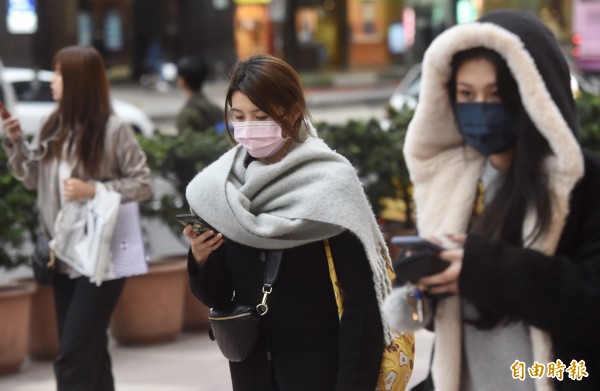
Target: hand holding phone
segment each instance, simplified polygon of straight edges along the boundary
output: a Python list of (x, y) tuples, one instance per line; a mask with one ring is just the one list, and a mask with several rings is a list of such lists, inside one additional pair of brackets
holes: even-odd
[(176, 215), (176, 219), (185, 227), (188, 225), (192, 225), (193, 232), (199, 235), (207, 231), (212, 230), (216, 236), (219, 232), (199, 217), (193, 214), (189, 213), (190, 214), (180, 214)]
[(423, 277), (439, 273), (450, 266), (450, 262), (439, 258), (438, 254), (445, 249), (441, 246), (418, 236), (395, 236), (391, 241), (393, 245), (401, 246), (405, 250), (393, 264), (394, 270), (396, 274), (396, 279), (393, 285), (401, 286), (408, 282), (416, 283)]

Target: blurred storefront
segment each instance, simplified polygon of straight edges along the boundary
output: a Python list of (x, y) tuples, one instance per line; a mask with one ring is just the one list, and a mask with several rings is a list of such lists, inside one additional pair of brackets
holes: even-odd
[(269, 54), (273, 54), (273, 37), (269, 6), (270, 0), (235, 0), (236, 5), (234, 16), (234, 35), (236, 52), (239, 59), (244, 59), (258, 53)]
[(347, 64), (347, 0), (290, 0), (286, 2), (285, 21), (282, 31), (283, 35), (283, 50), (284, 58), (297, 68), (301, 70), (310, 70), (334, 68), (344, 68)]
[(132, 26), (133, 18), (131, 10), (126, 0), (114, 1), (86, 0), (78, 0), (76, 6), (76, 44), (94, 46), (102, 55), (112, 77), (128, 77), (131, 71), (130, 64), (133, 57), (134, 42), (131, 38), (131, 30), (125, 26)]
[(164, 62), (173, 62), (183, 55), (195, 55), (204, 58), (211, 66), (214, 75), (222, 77), (235, 61), (260, 53), (268, 53), (283, 58), (299, 70), (317, 70), (383, 67), (396, 64), (408, 65), (420, 61), (430, 42), (442, 31), (453, 24), (473, 21), (486, 12), (503, 8), (517, 8), (534, 12), (548, 25), (569, 51), (574, 42), (573, 54), (594, 59), (600, 48), (596, 26), (600, 26), (599, 11), (574, 12), (576, 8), (598, 9), (600, 0), (201, 0), (54, 0), (50, 1), (22, 0), (0, 0), (0, 57), (9, 65), (49, 67), (54, 53), (63, 46), (75, 44), (93, 45), (102, 52), (112, 78), (138, 78), (142, 73), (154, 71)]
[(206, 59), (214, 68), (218, 68), (221, 72), (236, 60), (233, 35), (233, 0), (212, 0), (208, 1), (186, 0), (60, 0), (44, 1), (26, 0), (28, 4), (33, 4), (37, 23), (36, 29), (25, 31), (14, 30), (15, 18), (9, 20), (8, 15), (11, 0), (0, 0), (0, 56), (7, 65), (50, 69), (53, 54), (64, 46), (79, 44), (95, 46), (102, 54), (106, 62), (108, 71), (112, 79), (138, 79), (142, 73), (155, 72), (166, 62), (173, 62), (183, 55), (197, 55)]
[(471, 22), (484, 14), (495, 10), (504, 9), (518, 9), (528, 11), (537, 15), (554, 33), (559, 41), (565, 42), (570, 41), (572, 30), (572, 18), (573, 0), (456, 0), (456, 22), (459, 23)]
[(350, 0), (348, 3), (348, 21), (350, 26), (349, 55), (349, 61), (352, 66), (374, 66), (387, 65), (390, 60), (390, 51), (388, 45), (388, 27), (393, 22), (397, 22), (401, 16), (400, 7), (397, 6), (398, 2), (379, 0)]

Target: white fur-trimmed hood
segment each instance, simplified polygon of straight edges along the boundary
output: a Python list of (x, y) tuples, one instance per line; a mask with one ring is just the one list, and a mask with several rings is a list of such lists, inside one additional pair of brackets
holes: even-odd
[[(450, 77), (452, 58), (457, 52), (476, 47), (486, 47), (499, 53), (505, 60), (518, 86), (524, 107), (536, 127), (548, 141), (552, 154), (544, 164), (549, 173), (549, 187), (553, 209), (550, 233), (527, 246), (548, 254), (553, 254), (560, 238), (568, 212), (569, 196), (575, 184), (583, 176), (583, 156), (575, 135), (576, 127), (574, 107), (566, 107), (557, 95), (560, 88), (550, 91), (548, 82), (540, 71), (542, 58), (535, 59), (531, 54), (540, 52), (526, 44), (538, 34), (541, 45), (549, 39), (538, 20), (521, 13), (512, 14), (504, 11), (496, 14), (500, 18), (488, 17), (488, 22), (480, 22), (452, 27), (436, 38), (427, 51), (423, 62), (420, 100), (407, 132), (404, 153), (414, 187), (418, 231), (424, 236), (466, 232), (476, 193), (476, 186), (482, 172), (485, 160), (477, 151), (466, 145), (458, 130), (451, 101), (448, 96), (446, 85)], [(440, 301), (436, 311), (435, 324), (436, 331), (433, 376), (437, 390), (458, 391), (460, 386), (461, 350), (461, 318), (460, 301), (457, 297)], [(531, 328), (534, 359), (539, 362), (553, 361), (550, 338), (538, 329)], [(537, 391), (553, 389), (548, 379), (541, 379), (536, 384)], [(533, 216), (526, 216), (524, 231), (533, 226)], [(562, 82), (562, 67), (567, 65), (560, 63), (556, 74)], [(533, 37), (518, 33), (531, 28)], [(507, 20), (518, 26), (502, 27)], [(393, 300), (397, 290), (387, 300)]]

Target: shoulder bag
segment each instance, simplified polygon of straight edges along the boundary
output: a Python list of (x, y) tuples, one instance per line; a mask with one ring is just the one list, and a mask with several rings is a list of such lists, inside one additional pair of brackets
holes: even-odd
[(111, 258), (110, 246), (121, 201), (121, 197), (119, 193), (107, 190), (98, 185), (96, 193), (93, 199), (85, 201), (69, 201), (65, 202), (58, 214), (55, 223), (55, 236), (49, 243), (57, 258), (70, 266), (83, 275), (89, 277), (91, 281), (100, 286), (108, 262)]
[[(394, 333), (394, 338), (390, 344), (384, 347), (383, 355), (379, 375), (377, 382), (377, 390), (398, 391), (404, 391), (410, 379), (413, 369), (415, 346), (414, 334), (412, 332), (398, 333)], [(343, 314), (343, 291), (338, 280), (328, 240), (325, 240), (325, 247), (333, 289), (340, 319)]]
[(267, 299), (272, 290), (273, 285), (277, 278), (283, 252), (284, 251), (278, 250), (269, 251), (264, 278), (264, 284), (262, 289), (263, 297), (261, 303), (255, 306), (232, 303), (229, 307), (218, 310), (213, 308), (209, 313), (209, 322), (210, 326), (209, 333), (211, 340), (216, 341), (223, 355), (229, 360), (233, 362), (239, 362), (245, 360), (252, 351), (258, 335), (258, 331), (259, 319), (266, 314), (268, 310)]
[(34, 250), (31, 257), (32, 266), (34, 277), (39, 285), (52, 285), (56, 270), (55, 265), (55, 259), (54, 252), (50, 250), (47, 238), (42, 228), (35, 231), (35, 237)]
[(139, 204), (135, 201), (121, 203), (121, 194), (106, 189), (98, 184), (97, 193), (93, 199), (85, 202), (70, 201), (65, 203), (59, 212), (55, 224), (55, 239), (50, 243), (58, 258), (72, 267), (80, 273), (90, 278), (90, 282), (100, 286), (104, 281), (148, 273), (147, 265), (140, 219)]

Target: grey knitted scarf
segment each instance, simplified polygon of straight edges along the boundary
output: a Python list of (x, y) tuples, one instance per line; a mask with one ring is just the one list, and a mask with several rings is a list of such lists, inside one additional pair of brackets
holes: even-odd
[(187, 186), (186, 197), (190, 206), (197, 214), (222, 233), (224, 237), (251, 247), (269, 249), (286, 249), (332, 237), (347, 229), (361, 241), (367, 255), (373, 274), (375, 289), (384, 326), (384, 333), (387, 343), (392, 339), (382, 309), (383, 299), (392, 290), (386, 269), (390, 262), (388, 249), (356, 172), (347, 159), (333, 151), (320, 138), (308, 137), (304, 142), (295, 144), (281, 161), (267, 165), (255, 160), (244, 168), (245, 150), (239, 145), (233, 148), (197, 175)]

